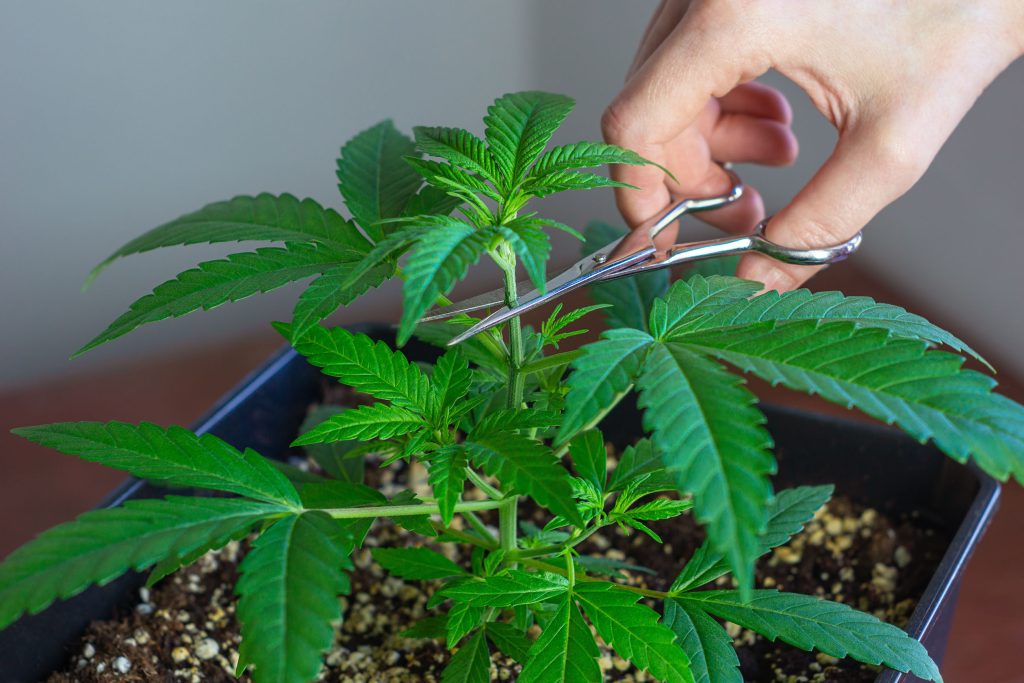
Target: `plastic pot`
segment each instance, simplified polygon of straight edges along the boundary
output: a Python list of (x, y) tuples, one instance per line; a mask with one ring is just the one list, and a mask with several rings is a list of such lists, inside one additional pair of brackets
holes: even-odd
[[(809, 484), (835, 483), (837, 492), (894, 517), (914, 510), (946, 531), (952, 540), (907, 626), (908, 633), (922, 642), (941, 665), (964, 567), (997, 509), (999, 484), (973, 467), (957, 464), (930, 446), (923, 446), (893, 429), (767, 406), (768, 427), (775, 440), (779, 466), (776, 487)], [(284, 349), (244, 380), (193, 426), (196, 432), (215, 434), (240, 449), (250, 447), (272, 458), (286, 455), (308, 408), (321, 395), (322, 375), (291, 349)], [(38, 615), (24, 617), (0, 633), (0, 682), (35, 683), (64, 665), (84, 628), (94, 620), (109, 618), (117, 608), (132, 605), (145, 576), (132, 572), (103, 587), (94, 587), (69, 600), (57, 602)], [(620, 406), (601, 425), (610, 441), (627, 442), (640, 434), (639, 416), (633, 406)], [(116, 489), (101, 506), (116, 506), (129, 499), (163, 495), (165, 491), (131, 479)], [(908, 683), (918, 678), (886, 670), (876, 679), (876, 683)], [(411, 357), (428, 360), (436, 356), (435, 350), (411, 343), (406, 350)], [(358, 330), (388, 340), (393, 334), (384, 326), (365, 326)]]

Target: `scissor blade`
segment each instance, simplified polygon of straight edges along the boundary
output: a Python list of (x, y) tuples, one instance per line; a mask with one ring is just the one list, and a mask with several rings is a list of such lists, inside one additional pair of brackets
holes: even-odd
[[(442, 320), (462, 314), (502, 305), (504, 304), (504, 288), (498, 288), (444, 307), (436, 307), (427, 312), (419, 321), (421, 323)], [(517, 288), (524, 289), (532, 286), (531, 282), (525, 280), (517, 283)]]
[(509, 319), (533, 309), (583, 286), (606, 278), (615, 273), (647, 260), (656, 250), (653, 245), (631, 253), (612, 261), (604, 261), (603, 258), (618, 245), (619, 240), (581, 260), (549, 282), (547, 292), (542, 295), (536, 290), (525, 295), (517, 306), (510, 308), (505, 306), (485, 318), (478, 323), (454, 337), (448, 342), (448, 346), (454, 346), (479, 333), (495, 327)]
[[(449, 318), (461, 314), (504, 305), (505, 297), (504, 288), (498, 288), (458, 302), (451, 305), (430, 310), (419, 322), (430, 322)], [(597, 251), (584, 257), (545, 283), (545, 292), (550, 292), (606, 262), (612, 252), (622, 241), (622, 237)], [(530, 281), (523, 280), (517, 283), (517, 289), (520, 293), (519, 299), (525, 301), (535, 298), (539, 293)]]

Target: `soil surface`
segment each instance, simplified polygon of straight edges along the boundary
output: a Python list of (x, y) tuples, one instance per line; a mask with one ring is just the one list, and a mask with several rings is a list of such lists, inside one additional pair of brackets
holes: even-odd
[[(136, 609), (109, 621), (93, 623), (82, 638), (64, 672), (52, 675), (47, 683), (104, 683), (232, 681), (239, 637), (233, 588), (245, 544), (236, 543), (209, 555), (150, 590), (141, 589)], [(759, 563), (758, 585), (815, 594), (848, 603), (898, 625), (904, 625), (947, 543), (934, 532), (907, 521), (893, 521), (838, 497), (827, 506), (803, 533)], [(400, 547), (420, 538), (382, 521), (368, 536), (366, 546), (355, 553), (352, 594), (342, 598), (345, 618), (320, 680), (334, 683), (362, 681), (438, 681), (449, 656), (441, 641), (404, 638), (397, 634), (433, 613), (425, 605), (436, 585), (390, 578), (372, 561), (368, 548), (377, 545)], [(745, 681), (872, 681), (878, 674), (873, 668), (768, 642), (751, 632), (727, 625), (736, 642)], [(665, 590), (681, 564), (676, 558), (688, 556), (701, 542), (701, 533), (687, 517), (651, 524), (666, 542), (659, 546), (645, 536), (614, 531), (593, 536), (589, 552), (652, 567), (659, 575), (631, 574), (632, 583)], [(605, 650), (600, 662), (608, 680), (645, 681), (651, 679)], [(515, 680), (519, 667), (509, 659), (495, 655), (496, 680)], [(450, 552), (450, 558), (465, 562), (465, 558)]]
[[(141, 588), (135, 608), (106, 621), (93, 623), (74, 648), (64, 671), (51, 675), (46, 683), (189, 683), (233, 681), (240, 637), (233, 591), (238, 565), (248, 544), (236, 542), (208, 555), (149, 590)], [(802, 533), (758, 562), (757, 586), (811, 594), (843, 602), (902, 627), (906, 623), (950, 540), (922, 519), (893, 519), (838, 496), (817, 514)], [(407, 582), (387, 575), (369, 556), (373, 546), (403, 547), (424, 541), (383, 519), (375, 523), (363, 547), (353, 554), (352, 592), (342, 599), (344, 620), (318, 680), (331, 683), (439, 681), (450, 655), (441, 640), (405, 638), (399, 633), (438, 612), (426, 607), (437, 582)], [(641, 533), (608, 527), (579, 547), (580, 551), (651, 568), (655, 573), (625, 573), (629, 583), (665, 591), (683, 563), (703, 541), (703, 533), (689, 516), (649, 524), (664, 540), (660, 545)], [(879, 671), (875, 668), (774, 643), (734, 625), (725, 624), (735, 642), (745, 681), (788, 683), (874, 681)], [(603, 647), (600, 664), (608, 681), (653, 681)], [(384, 470), (368, 466), (367, 474), (391, 496), (406, 487), (395, 482), (410, 479), (400, 465)], [(520, 665), (494, 652), (493, 680), (516, 681)], [(467, 567), (470, 559), (447, 545), (441, 551)], [(520, 514), (543, 524), (546, 518), (524, 506)], [(730, 579), (722, 577), (717, 586), (728, 586)], [(295, 462), (306, 468), (312, 464), (303, 459)]]

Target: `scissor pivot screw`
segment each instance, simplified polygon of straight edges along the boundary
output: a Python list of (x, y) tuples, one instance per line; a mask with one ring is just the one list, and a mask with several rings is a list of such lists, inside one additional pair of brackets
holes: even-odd
[(593, 257), (593, 261), (599, 264), (601, 264), (607, 261), (608, 257), (606, 254), (598, 254)]

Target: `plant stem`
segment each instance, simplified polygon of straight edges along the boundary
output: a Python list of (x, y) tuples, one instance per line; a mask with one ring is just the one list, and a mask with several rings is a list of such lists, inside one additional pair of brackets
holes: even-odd
[[(320, 510), (337, 519), (351, 519), (439, 514), (441, 510), (437, 504), (413, 504), (412, 505), (374, 506), (326, 509)], [(502, 501), (485, 500), (487, 501), (472, 501), (455, 504), (455, 512), (476, 511), (499, 509), (507, 503)]]
[[(510, 410), (517, 411), (521, 409), (524, 396), (524, 378), (522, 371), (524, 354), (523, 349), (521, 324), (518, 316), (510, 319), (508, 324), (509, 336), (507, 406)], [(517, 512), (518, 496), (509, 496), (499, 509), (499, 535), (500, 547), (506, 552), (514, 552), (518, 549), (517, 536)], [(518, 304), (515, 254), (507, 244), (502, 244), (499, 263), (503, 270), (505, 282), (505, 304), (511, 308)]]
[(490, 498), (496, 500), (503, 498), (503, 494), (493, 486), (484, 480), (482, 476), (471, 468), (466, 467), (467, 476), (474, 484)]
[(470, 511), (463, 511), (462, 516), (470, 525), (475, 530), (484, 538), (496, 544), (497, 542), (492, 533), (478, 516), (474, 513)]
[(466, 532), (446, 527), (442, 523), (434, 522), (433, 525), (436, 531), (440, 534), (446, 534), (472, 545), (491, 550), (497, 548), (497, 543), (476, 537)]

